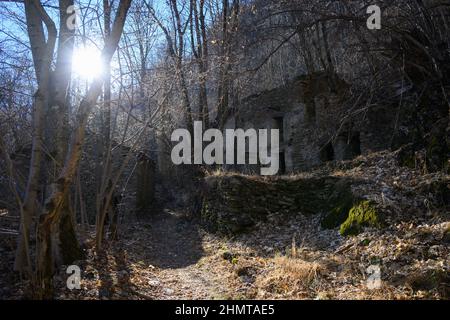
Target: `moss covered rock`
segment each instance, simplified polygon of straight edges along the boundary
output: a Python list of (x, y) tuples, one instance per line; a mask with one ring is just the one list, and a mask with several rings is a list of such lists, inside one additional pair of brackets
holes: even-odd
[(381, 221), (380, 216), (378, 211), (373, 204), (369, 201), (361, 201), (350, 209), (347, 219), (341, 224), (340, 229), (340, 234), (344, 236), (352, 235), (356, 235), (362, 231), (364, 227), (377, 227), (381, 226)]
[(350, 185), (347, 181), (341, 181), (335, 184), (334, 192), (330, 196), (327, 202), (329, 206), (327, 213), (321, 222), (321, 226), (326, 229), (332, 229), (340, 225), (347, 219), (349, 211), (352, 208), (354, 200)]

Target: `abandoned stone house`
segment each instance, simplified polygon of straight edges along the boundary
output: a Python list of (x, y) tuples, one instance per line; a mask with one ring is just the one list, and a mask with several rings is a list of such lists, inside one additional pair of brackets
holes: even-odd
[[(224, 128), (229, 129), (239, 128), (246, 129), (279, 129), (280, 139), (280, 161), (279, 174), (295, 172), (306, 170), (325, 162), (335, 160), (347, 160), (363, 154), (384, 149), (388, 147), (389, 136), (392, 132), (392, 117), (389, 112), (381, 107), (374, 108), (357, 118), (341, 124), (344, 113), (344, 99), (349, 86), (344, 81), (323, 72), (301, 76), (283, 86), (244, 98), (228, 117)], [(251, 173), (259, 172), (258, 166), (243, 165), (227, 167), (229, 169)]]

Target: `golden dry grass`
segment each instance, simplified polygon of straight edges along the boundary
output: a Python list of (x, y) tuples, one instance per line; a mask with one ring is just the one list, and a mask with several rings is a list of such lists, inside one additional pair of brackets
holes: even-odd
[(263, 291), (280, 295), (280, 297), (287, 295), (291, 297), (304, 298), (310, 296), (314, 281), (324, 273), (325, 269), (322, 265), (316, 262), (310, 262), (297, 258), (285, 256), (277, 256), (269, 260), (270, 268), (256, 280), (256, 286)]

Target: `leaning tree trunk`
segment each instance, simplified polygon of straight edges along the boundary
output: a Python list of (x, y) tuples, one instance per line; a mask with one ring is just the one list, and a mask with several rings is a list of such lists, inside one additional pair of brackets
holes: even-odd
[(230, 74), (232, 67), (231, 61), (232, 49), (232, 40), (237, 30), (239, 21), (238, 16), (239, 14), (240, 0), (233, 0), (230, 14), (227, 12), (230, 10), (228, 0), (223, 0), (222, 36), (223, 38), (221, 49), (222, 61), (220, 65), (219, 76), (218, 92), (217, 113), (215, 123), (216, 127), (220, 128), (224, 127), (229, 105), (229, 94), (231, 81), (230, 80)]
[(72, 264), (74, 261), (81, 260), (83, 256), (79, 241), (76, 234), (75, 222), (73, 218), (73, 210), (70, 203), (70, 198), (67, 194), (62, 207), (62, 209), (60, 221), (58, 225), (59, 231), (59, 247), (58, 249), (62, 264), (67, 265)]
[[(75, 29), (68, 27), (66, 22), (69, 17), (67, 9), (74, 4), (74, 0), (60, 0), (60, 35), (55, 74), (53, 86), (54, 92), (53, 98), (51, 106), (57, 108), (58, 112), (55, 116), (56, 130), (56, 140), (54, 144), (55, 148), (56, 168), (60, 170), (67, 152), (69, 125), (68, 121), (69, 115), (69, 104), (68, 93), (70, 85), (72, 70), (72, 57), (74, 46), (74, 41)], [(70, 202), (70, 198), (67, 194), (62, 207), (61, 218), (57, 226), (59, 238), (59, 246), (56, 250), (62, 264), (68, 265), (82, 258), (82, 253), (79, 242), (76, 236), (75, 225), (72, 216), (72, 210)]]
[[(53, 287), (52, 282), (54, 258), (52, 252), (53, 243), (52, 238), (56, 225), (60, 220), (62, 210), (66, 201), (65, 201), (78, 169), (82, 148), (84, 141), (86, 125), (92, 108), (102, 91), (103, 79), (95, 79), (88, 92), (82, 101), (79, 108), (75, 129), (70, 146), (68, 155), (61, 173), (56, 181), (52, 184), (51, 193), (46, 202), (39, 220), (37, 236), (36, 269), (36, 281), (37, 289), (35, 293), (37, 298), (51, 298), (53, 294)], [(102, 57), (104, 62), (109, 63), (118, 45), (123, 29), (127, 13), (131, 4), (131, 0), (121, 0), (114, 23), (111, 34), (105, 41), (105, 46), (102, 52)]]
[[(38, 89), (34, 97), (32, 152), (28, 180), (22, 210), (20, 233), (19, 237), (14, 266), (15, 271), (23, 272), (26, 270), (30, 271), (31, 267), (27, 262), (29, 258), (27, 250), (29, 241), (29, 236), (32, 219), (36, 211), (37, 196), (39, 188), (39, 179), (41, 171), (42, 146), (43, 140), (44, 116), (44, 111), (48, 102), (48, 97), (50, 77), (50, 68), (57, 35), (57, 31), (55, 26), (43, 9), (38, 0), (28, 0), (24, 2), (27, 21), (27, 28), (30, 40), (38, 85)], [(48, 33), (48, 39), (45, 43), (44, 29), (43, 31), (42, 22), (46, 25)]]

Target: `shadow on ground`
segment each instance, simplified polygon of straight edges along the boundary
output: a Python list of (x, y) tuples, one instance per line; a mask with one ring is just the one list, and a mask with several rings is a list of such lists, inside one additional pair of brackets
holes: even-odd
[(202, 237), (199, 232), (199, 227), (197, 223), (188, 219), (183, 214), (178, 214), (173, 211), (167, 209), (149, 219), (144, 225), (147, 229), (146, 234), (148, 237), (143, 245), (147, 245), (143, 250), (142, 254), (144, 259), (150, 264), (156, 267), (166, 269), (174, 269), (183, 268), (197, 263), (204, 255), (202, 244)]
[[(100, 252), (96, 258), (95, 263), (95, 267), (99, 273), (100, 286), (98, 292), (98, 298), (102, 299), (121, 298), (119, 297), (125, 298), (131, 295), (129, 293), (134, 293), (135, 289), (130, 280), (130, 276), (131, 272), (128, 267), (127, 260), (125, 256), (125, 252), (119, 247), (117, 249), (113, 249), (110, 256), (107, 255), (105, 251)], [(105, 267), (111, 264), (115, 266), (115, 270), (105, 270)], [(109, 258), (113, 260), (108, 263)], [(114, 278), (112, 272), (116, 273)]]

